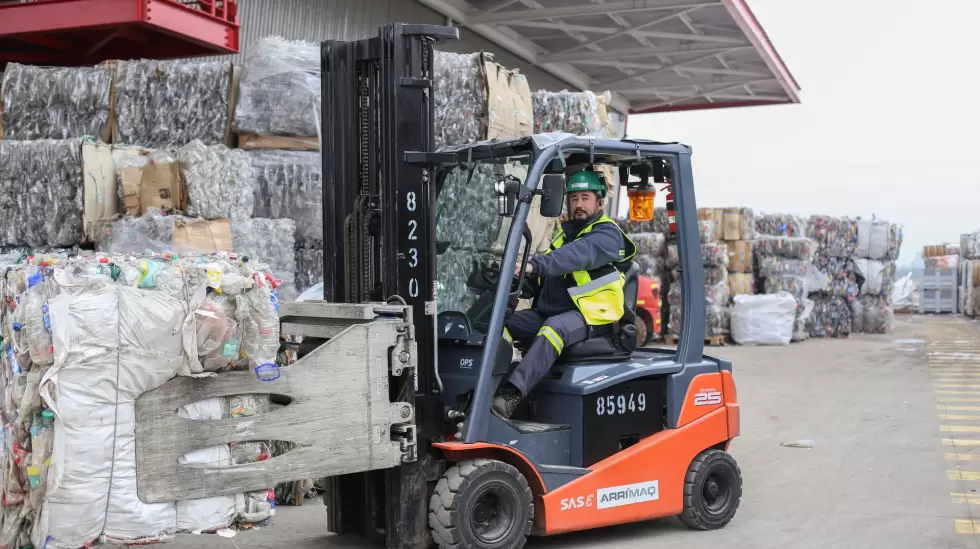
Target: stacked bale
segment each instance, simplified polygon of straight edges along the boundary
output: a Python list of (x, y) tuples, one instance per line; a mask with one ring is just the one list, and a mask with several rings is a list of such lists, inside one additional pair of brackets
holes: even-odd
[(960, 309), (967, 317), (974, 318), (980, 310), (980, 268), (980, 231), (969, 232), (961, 235), (959, 250), (960, 254), (960, 278), (959, 282), (960, 298)]
[(849, 304), (858, 296), (861, 283), (853, 258), (858, 242), (857, 221), (846, 217), (835, 217), (823, 215), (815, 215), (810, 217), (808, 224), (808, 236), (818, 242), (818, 250), (814, 257), (814, 267), (829, 278), (827, 285), (811, 289), (811, 297), (815, 304), (808, 325), (809, 334), (814, 337), (847, 337), (853, 330), (853, 315)]
[[(729, 259), (726, 244), (716, 242), (708, 242), (701, 245), (701, 259), (704, 269), (704, 289), (706, 301), (706, 322), (704, 338), (712, 338), (714, 343), (721, 343), (729, 331), (729, 320), (728, 309), (730, 296), (729, 292), (727, 267)], [(679, 256), (676, 244), (669, 244), (667, 248), (666, 265), (671, 271), (667, 300), (668, 306), (668, 333), (675, 338), (680, 334), (682, 318), (683, 291), (679, 266)]]
[(901, 225), (873, 219), (869, 221), (857, 220), (858, 240), (853, 259), (857, 276), (860, 282), (858, 298), (851, 301), (854, 332), (879, 333), (891, 332), (894, 316), (891, 297), (896, 269), (896, 261), (899, 257), (903, 238), (903, 229)]
[(761, 293), (772, 294), (787, 292), (793, 296), (797, 303), (796, 316), (792, 341), (801, 341), (807, 339), (808, 335), (805, 327), (813, 306), (808, 297), (813, 266), (812, 259), (818, 245), (813, 240), (803, 237), (759, 235), (755, 242), (755, 252), (758, 276), (761, 288)]

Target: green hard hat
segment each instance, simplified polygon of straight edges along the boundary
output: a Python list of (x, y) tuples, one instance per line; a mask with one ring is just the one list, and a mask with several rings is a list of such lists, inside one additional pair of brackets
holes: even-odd
[(573, 174), (568, 180), (565, 192), (570, 193), (580, 191), (592, 191), (598, 194), (600, 198), (605, 198), (607, 191), (607, 187), (602, 181), (600, 177), (596, 172), (589, 170), (583, 170)]

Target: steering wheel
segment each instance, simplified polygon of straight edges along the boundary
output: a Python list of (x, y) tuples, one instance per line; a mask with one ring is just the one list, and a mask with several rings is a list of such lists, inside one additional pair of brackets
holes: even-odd
[[(497, 287), (501, 274), (499, 263), (493, 261), (492, 263), (483, 265), (481, 269), (481, 277), (486, 284), (490, 287)], [(512, 295), (518, 294), (520, 288), (520, 293), (517, 297), (528, 299), (534, 297), (533, 289), (527, 284), (520, 284), (521, 280), (520, 276), (514, 276), (511, 282), (509, 293)]]

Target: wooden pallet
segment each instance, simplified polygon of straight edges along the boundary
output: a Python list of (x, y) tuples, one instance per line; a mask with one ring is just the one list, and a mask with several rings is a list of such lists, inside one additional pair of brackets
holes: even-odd
[(316, 151), (320, 150), (319, 138), (313, 137), (262, 136), (247, 134), (238, 134), (238, 147), (247, 150), (264, 150), (268, 149), (283, 150), (310, 151)]
[[(704, 338), (704, 342), (705, 346), (726, 346), (727, 342), (727, 336), (709, 336)], [(671, 345), (676, 345), (678, 342), (678, 337), (668, 333), (664, 338), (665, 343)]]

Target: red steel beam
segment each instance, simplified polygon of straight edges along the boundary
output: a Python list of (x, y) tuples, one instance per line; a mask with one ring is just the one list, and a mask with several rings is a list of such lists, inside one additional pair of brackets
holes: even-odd
[(46, 0), (44, 1), (0, 6), (0, 36), (100, 27), (138, 22), (138, 0)]
[(203, 44), (219, 46), (229, 53), (239, 53), (237, 13), (231, 22), (223, 21), (204, 12), (170, 0), (146, 0), (146, 22), (153, 26), (170, 32), (171, 34), (185, 36)]

